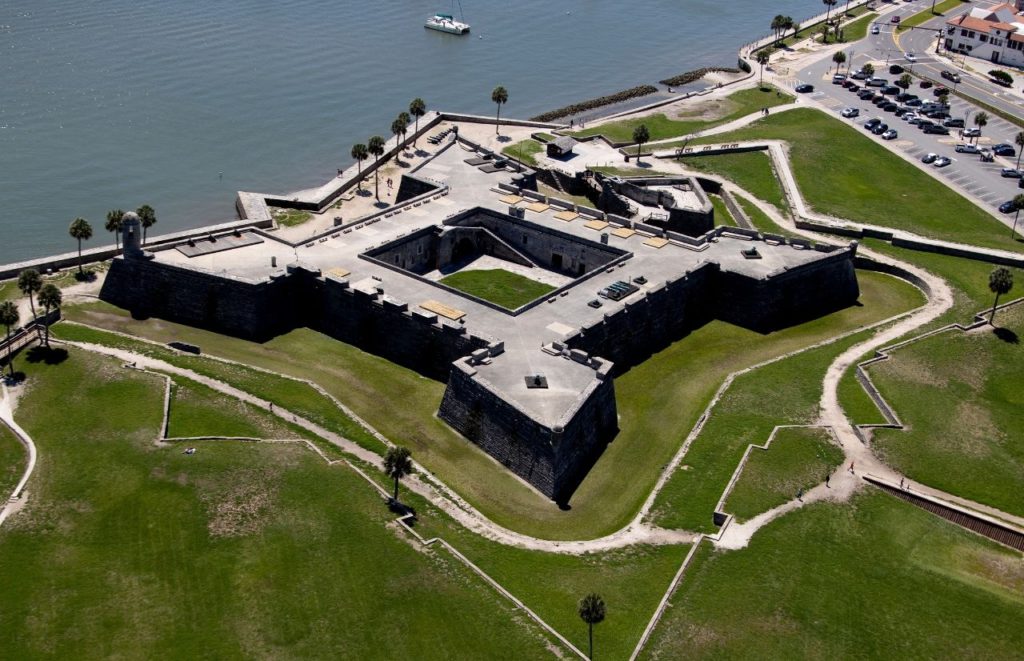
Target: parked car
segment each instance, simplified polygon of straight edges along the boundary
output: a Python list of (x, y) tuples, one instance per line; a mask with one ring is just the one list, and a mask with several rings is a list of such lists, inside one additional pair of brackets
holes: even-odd
[(908, 111), (902, 115), (902, 119), (908, 123), (913, 124), (917, 121), (919, 121), (917, 114), (912, 111)]
[(881, 134), (881, 138), (885, 140), (895, 140), (898, 136), (898, 132), (894, 129), (890, 129)]
[(934, 85), (931, 81), (927, 80), (921, 80), (919, 84), (921, 88), (926, 89), (930, 88)]
[(880, 135), (889, 129), (888, 125), (885, 123), (881, 123), (872, 128), (872, 133), (876, 135)]
[(851, 78), (857, 80), (865, 80), (869, 77), (867, 73), (863, 72), (862, 70), (858, 70), (858, 71), (852, 74)]
[(872, 78), (867, 81), (866, 85), (870, 87), (883, 87), (887, 86), (890, 82), (886, 79), (880, 78)]
[(1005, 214), (1014, 213), (1017, 209), (1016, 203), (1012, 199), (1001, 204), (998, 208), (1000, 212)]
[(923, 105), (923, 101), (920, 99), (915, 97), (910, 99), (906, 101), (906, 104), (911, 107), (919, 107)]
[(848, 107), (841, 111), (841, 116), (845, 118), (853, 118), (859, 116), (859, 109), (851, 107)]
[(901, 102), (906, 103), (912, 100), (920, 98), (916, 95), (904, 92), (897, 95), (897, 100)]
[(982, 162), (994, 162), (994, 157), (990, 149), (986, 148), (983, 148), (980, 153), (979, 157)]
[(814, 86), (809, 84), (800, 84), (795, 87), (795, 91), (798, 93), (809, 93), (814, 91)]
[(846, 81), (852, 83), (846, 88), (851, 92), (858, 93), (862, 90), (861, 86), (860, 86), (855, 83), (850, 82), (852, 81)]
[(963, 118), (949, 118), (944, 121), (943, 125), (949, 128), (964, 128), (965, 123)]
[(876, 95), (872, 100), (873, 105), (878, 106), (876, 107), (881, 107), (888, 102), (887, 98), (881, 95)]
[(889, 74), (901, 74), (904, 72), (904, 68), (897, 64), (893, 64), (889, 66)]
[(980, 149), (976, 145), (969, 143), (960, 143), (955, 146), (955, 151), (958, 153), (963, 153), (976, 154), (980, 152)]
[(955, 83), (961, 83), (961, 77), (956, 73), (947, 70), (943, 70), (940, 75), (945, 79)]
[(924, 134), (949, 135), (949, 129), (943, 126), (935, 124), (930, 125), (932, 126), (927, 126), (924, 130)]
[(871, 33), (872, 35), (876, 35), (880, 34), (880, 28), (877, 24), (873, 24), (871, 28)]
[(932, 93), (936, 96), (939, 96), (944, 94), (948, 94), (950, 90), (944, 86), (935, 86)]
[(1016, 155), (1016, 151), (1014, 147), (1009, 144), (1005, 143), (1001, 143), (992, 147), (992, 151), (995, 155), (1000, 156), (1005, 156), (1012, 157)]
[(940, 109), (938, 110), (933, 110), (926, 113), (929, 118), (939, 120), (944, 120), (949, 118), (949, 112), (945, 109)]
[(981, 131), (980, 128), (974, 127), (966, 128), (963, 132), (963, 136), (967, 138), (973, 137), (977, 137), (981, 135)]
[(907, 113), (911, 112), (911, 109), (904, 106), (900, 106), (893, 112), (896, 116), (901, 118), (905, 117)]
[(873, 130), (877, 126), (882, 123), (882, 118), (873, 118), (866, 121), (863, 126), (867, 130)]
[(1005, 178), (1018, 178), (1018, 179), (1022, 177), (1022, 172), (1015, 168), (1002, 168), (1001, 171), (1001, 176)]
[(865, 89), (858, 92), (858, 97), (862, 100), (870, 100), (874, 98), (876, 94), (871, 90)]
[(885, 112), (895, 112), (898, 108), (897, 104), (891, 102), (887, 102), (880, 107)]
[(856, 83), (852, 80), (854, 79), (847, 78), (843, 81), (842, 85), (843, 87), (848, 89), (856, 85)]
[(833, 84), (841, 84), (845, 82), (847, 78), (845, 74), (835, 74), (832, 79)]
[(950, 158), (944, 156), (940, 156), (933, 161), (933, 166), (937, 168), (942, 168), (948, 166), (953, 162)]
[(922, 163), (926, 164), (930, 164), (934, 162), (938, 158), (937, 154), (929, 152), (921, 158)]
[(915, 123), (920, 130), (925, 131), (927, 128), (935, 125), (935, 123), (927, 119), (921, 118)]
[(897, 96), (900, 92), (900, 88), (896, 86), (887, 86), (881, 89), (881, 94), (889, 96)]

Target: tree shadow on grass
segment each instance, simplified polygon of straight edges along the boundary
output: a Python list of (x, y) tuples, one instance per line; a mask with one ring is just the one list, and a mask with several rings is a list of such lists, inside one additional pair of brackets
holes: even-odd
[(993, 333), (999, 340), (1011, 344), (1019, 344), (1020, 342), (1018, 335), (1012, 330), (1005, 328), (994, 328)]
[(500, 135), (497, 137), (497, 141), (501, 143), (507, 143), (511, 141), (513, 139), (509, 136), (505, 135)]
[(69, 354), (67, 350), (61, 347), (56, 347), (35, 346), (28, 351), (25, 358), (30, 364), (35, 364), (42, 363), (48, 365), (56, 365), (62, 363), (67, 360)]
[(97, 276), (96, 272), (92, 270), (85, 270), (80, 272), (76, 272), (75, 279), (80, 282), (92, 282), (96, 280)]
[(19, 384), (25, 381), (26, 375), (23, 371), (17, 370), (12, 374), (5, 368), (0, 376), (0, 382), (12, 386)]

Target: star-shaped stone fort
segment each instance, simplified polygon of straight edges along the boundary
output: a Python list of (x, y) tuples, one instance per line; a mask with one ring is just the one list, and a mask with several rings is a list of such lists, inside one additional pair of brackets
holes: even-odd
[[(684, 177), (616, 178), (589, 173), (608, 213), (537, 194), (536, 172), (452, 133), (427, 160), (401, 177), (395, 204), (297, 243), (272, 230), (250, 227), (162, 245), (146, 253), (140, 245), (138, 220), (129, 213), (124, 228), (124, 255), (115, 259), (101, 297), (138, 315), (154, 316), (260, 341), (304, 325), (448, 383), (438, 417), (551, 499), (565, 502), (618, 430), (613, 378), (692, 330), (716, 318), (765, 333), (852, 304), (859, 295), (854, 268), (856, 245), (837, 247), (713, 225), (713, 210), (696, 179)], [(450, 275), (473, 272), (481, 278), (498, 271), (541, 286), (544, 293), (513, 309), (453, 286)], [(265, 195), (241, 193), (238, 204), (243, 218), (268, 218)]]

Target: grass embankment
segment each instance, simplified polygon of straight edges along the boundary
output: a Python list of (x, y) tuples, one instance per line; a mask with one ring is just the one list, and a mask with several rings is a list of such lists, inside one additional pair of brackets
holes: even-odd
[(900, 31), (921, 25), (935, 18), (943, 16), (946, 12), (956, 8), (963, 4), (962, 0), (943, 0), (934, 5), (934, 11), (931, 6), (907, 18), (902, 20), (896, 29)]
[(18, 438), (4, 425), (0, 422), (0, 499), (6, 500), (9, 496), (21, 477), (27, 461), (27, 451)]
[(220, 394), (205, 385), (172, 374), (172, 393), (167, 437), (223, 436), (274, 439), (289, 439), (308, 438), (309, 434), (290, 425), (252, 405)]
[[(561, 510), (523, 484), (474, 445), (464, 440), (435, 416), (445, 386), (318, 333), (300, 329), (260, 345), (158, 320), (134, 321), (125, 312), (102, 303), (68, 308), (70, 318), (164, 342), (175, 339), (199, 344), (206, 353), (313, 380), (387, 436), (411, 448), (414, 457), (492, 519), (505, 526), (529, 534), (556, 539), (592, 538), (619, 529), (638, 510), (657, 478), (725, 376), (732, 371), (814, 343), (846, 330), (889, 317), (910, 307), (905, 285), (884, 276), (861, 272), (861, 305), (766, 336), (720, 322), (709, 323), (615, 380), (621, 430), (572, 497), (569, 510)], [(381, 402), (401, 402), (402, 406), (381, 406)]]
[(729, 180), (758, 198), (772, 204), (781, 211), (787, 210), (787, 206), (781, 186), (772, 168), (769, 156), (764, 151), (750, 151), (752, 152), (731, 153), (708, 156), (686, 156), (677, 160), (681, 165), (702, 172), (718, 175)]
[(735, 198), (755, 228), (764, 233), (776, 234), (789, 237), (793, 237), (794, 233), (777, 224), (757, 205), (747, 198), (738, 194)]
[(878, 18), (878, 14), (874, 13), (869, 13), (841, 28), (845, 42), (851, 42), (858, 41), (866, 37), (870, 25)]
[(805, 491), (821, 482), (841, 464), (844, 456), (827, 431), (821, 428), (784, 428), (779, 430), (767, 450), (753, 449), (740, 477), (724, 506), (725, 511), (734, 514), (739, 521), (745, 521), (795, 498), (801, 489)]
[[(72, 324), (61, 324), (53, 328), (54, 337), (125, 349), (163, 360), (168, 363), (223, 382), (268, 401), (319, 424), (373, 451), (384, 453), (385, 446), (327, 398), (306, 383), (250, 369), (241, 365), (234, 365), (176, 352), (171, 349), (94, 329)], [(70, 305), (65, 311), (68, 318), (76, 317), (86, 322), (90, 321), (89, 314), (81, 315), (82, 308)], [(122, 330), (114, 325), (110, 330)]]
[[(747, 447), (752, 444), (764, 444), (775, 426), (810, 424), (816, 420), (822, 389), (822, 380), (829, 364), (840, 354), (851, 346), (868, 338), (873, 331), (866, 331), (839, 341), (760, 368), (737, 377), (712, 411), (700, 434), (694, 439), (680, 467), (669, 479), (655, 501), (651, 516), (654, 523), (663, 527), (710, 532), (717, 530), (713, 522), (714, 508)], [(858, 273), (864, 301), (869, 301), (881, 289), (890, 295), (891, 313), (909, 310), (923, 302), (920, 291), (889, 276), (872, 273)]]
[(484, 269), (480, 270), (464, 270), (442, 278), (440, 282), (450, 287), (491, 302), (510, 310), (514, 310), (531, 301), (553, 291), (555, 287), (503, 269)]
[(809, 109), (797, 109), (771, 115), (739, 130), (675, 145), (736, 142), (744, 140), (775, 139), (788, 142), (797, 184), (808, 203), (817, 211), (854, 221), (907, 230), (929, 237), (1006, 250), (1021, 251), (1020, 244), (1009, 238), (1004, 226), (990, 214), (869, 138), (860, 131), (820, 111)]
[(1024, 569), (1020, 555), (960, 529), (929, 513), (871, 489), (847, 504), (817, 503), (786, 516), (757, 532), (747, 547), (738, 551), (715, 551), (711, 545), (702, 545), (653, 637), (648, 652), (655, 658), (719, 659), (728, 658), (1016, 658), (1024, 647)]
[(596, 205), (588, 197), (572, 195), (549, 186), (538, 181), (538, 193), (547, 196), (571, 202), (575, 204), (594, 208)]
[(868, 368), (873, 381), (907, 427), (903, 430), (877, 429), (874, 434), (874, 446), (885, 461), (914, 480), (1024, 517), (1024, 391), (1020, 388), (1024, 351), (1019, 338), (1024, 332), (1024, 307), (1018, 305), (996, 314), (996, 331), (987, 326), (972, 332), (949, 331), (896, 350), (888, 360)]
[(503, 154), (515, 158), (528, 165), (535, 167), (539, 164), (535, 156), (545, 150), (544, 145), (537, 141), (532, 139), (527, 139), (505, 147), (502, 151)]
[(709, 193), (708, 196), (714, 208), (714, 222), (716, 226), (723, 225), (734, 227), (739, 225), (733, 216), (730, 212), (723, 198), (718, 195)]
[(63, 364), (27, 364), (29, 388), (19, 405), (19, 419), (39, 445), (41, 455), (28, 504), (0, 530), (0, 568), (5, 578), (0, 597), (0, 630), (7, 656), (15, 658), (94, 656), (144, 658), (284, 656), (288, 657), (433, 658), (538, 658), (547, 648), (538, 631), (472, 574), (442, 552), (426, 554), (399, 537), (387, 526), (393, 516), (360, 477), (296, 445), (204, 442), (193, 457), (182, 454), (179, 446), (153, 446), (161, 418), (163, 380), (120, 368), (115, 362), (72, 349)]
[(698, 98), (693, 102), (706, 105), (713, 104), (711, 108), (688, 111), (684, 110), (671, 117), (663, 113), (616, 121), (575, 132), (573, 136), (582, 137), (601, 135), (613, 143), (633, 143), (633, 130), (642, 124), (647, 127), (652, 141), (680, 136), (727, 123), (750, 114), (765, 107), (773, 107), (793, 102), (794, 97), (774, 87), (767, 85), (763, 88), (750, 88), (737, 91), (717, 101), (709, 101)]
[(272, 208), (271, 213), (272, 217), (279, 226), (286, 227), (292, 227), (304, 224), (313, 218), (312, 214), (308, 211), (296, 209)]

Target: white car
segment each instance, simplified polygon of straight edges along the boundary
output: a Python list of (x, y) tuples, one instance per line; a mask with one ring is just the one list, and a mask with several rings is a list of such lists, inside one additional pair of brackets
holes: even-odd
[(937, 168), (942, 168), (948, 166), (953, 162), (950, 158), (944, 156), (940, 156), (933, 161), (933, 166)]
[(877, 25), (872, 25), (871, 29), (871, 33), (872, 35), (876, 35), (880, 34), (880, 27)]
[(910, 124), (914, 120), (918, 118), (917, 114), (913, 112), (908, 112), (903, 114), (902, 119)]
[(841, 111), (841, 116), (845, 118), (853, 118), (859, 116), (859, 109), (851, 107), (848, 107)]
[(908, 52), (906, 53), (905, 54), (905, 59), (910, 62), (915, 62), (918, 60), (917, 59), (916, 55), (912, 52)]
[(894, 129), (890, 129), (881, 134), (881, 138), (884, 140), (895, 140), (898, 136), (898, 132)]

